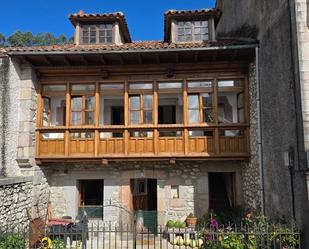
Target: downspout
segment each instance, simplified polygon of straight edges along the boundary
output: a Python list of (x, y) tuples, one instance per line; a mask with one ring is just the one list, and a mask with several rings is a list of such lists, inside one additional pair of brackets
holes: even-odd
[(259, 45), (257, 45), (255, 49), (255, 56), (256, 62), (255, 60), (256, 68), (256, 86), (257, 90), (256, 93), (257, 109), (258, 137), (258, 155), (259, 167), (260, 183), (260, 187), (261, 207), (261, 214), (265, 216), (265, 200), (264, 179), (264, 171), (262, 143), (262, 131), (261, 126), (262, 128), (261, 117), (261, 108), (260, 91), (260, 87), (259, 66)]

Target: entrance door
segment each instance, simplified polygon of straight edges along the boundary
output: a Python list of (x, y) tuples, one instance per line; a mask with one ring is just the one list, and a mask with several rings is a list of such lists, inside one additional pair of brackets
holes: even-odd
[(221, 212), (225, 210), (227, 210), (234, 207), (235, 205), (235, 173), (209, 173), (209, 208), (215, 211), (216, 212)]
[(133, 206), (139, 225), (153, 233), (156, 233), (157, 229), (157, 179), (146, 179), (131, 179), (131, 188), (133, 196)]

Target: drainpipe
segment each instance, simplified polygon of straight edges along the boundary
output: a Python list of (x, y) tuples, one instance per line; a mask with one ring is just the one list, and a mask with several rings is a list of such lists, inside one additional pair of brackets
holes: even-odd
[(256, 84), (257, 90), (256, 94), (257, 108), (258, 138), (258, 157), (259, 165), (260, 185), (261, 206), (261, 211), (262, 215), (265, 215), (265, 201), (264, 180), (264, 171), (262, 143), (262, 134), (261, 125), (262, 127), (261, 120), (261, 108), (260, 91), (260, 87), (259, 66), (259, 45), (257, 45), (255, 49), (255, 54), (256, 62), (255, 60), (256, 66)]

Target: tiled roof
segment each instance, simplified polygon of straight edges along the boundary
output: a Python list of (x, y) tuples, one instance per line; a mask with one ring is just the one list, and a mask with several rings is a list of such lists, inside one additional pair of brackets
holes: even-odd
[(176, 18), (185, 18), (189, 17), (189, 18), (193, 17), (197, 17), (201, 16), (210, 15), (216, 16), (221, 12), (216, 9), (212, 8), (208, 9), (188, 10), (167, 10), (164, 14), (164, 41), (166, 41), (168, 42), (170, 37), (171, 19)]
[(85, 12), (81, 10), (77, 13), (69, 15), (69, 19), (75, 27), (78, 21), (98, 21), (102, 20), (109, 21), (116, 20), (119, 22), (120, 26), (123, 30), (123, 34), (126, 40), (126, 42), (131, 42), (131, 39), (128, 27), (125, 16), (122, 12), (118, 12), (101, 14), (97, 14), (85, 13)]
[(120, 51), (132, 51), (145, 50), (150, 51), (160, 50), (187, 49), (193, 48), (192, 49), (217, 47), (221, 47), (242, 45), (253, 44), (253, 43), (246, 42), (237, 40), (219, 40), (215, 41), (206, 41), (198, 43), (189, 42), (183, 43), (168, 43), (160, 41), (139, 41), (130, 43), (126, 43), (122, 45), (77, 45), (72, 44), (49, 46), (22, 47), (10, 47), (5, 49), (9, 53), (27, 52), (31, 53), (58, 52), (78, 53), (79, 52), (97, 52)]

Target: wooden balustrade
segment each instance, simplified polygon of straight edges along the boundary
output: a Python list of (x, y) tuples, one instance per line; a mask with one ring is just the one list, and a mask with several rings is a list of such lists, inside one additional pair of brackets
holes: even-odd
[[(241, 135), (229, 136), (203, 136), (195, 136), (185, 135), (184, 129), (180, 131), (181, 136), (170, 136), (130, 137), (129, 132), (123, 132), (126, 130), (117, 131), (117, 137), (110, 136), (106, 137), (98, 137), (97, 141), (95, 134), (100, 134), (101, 130), (93, 128), (88, 132), (81, 132), (92, 136), (81, 137), (71, 136), (77, 132), (69, 129), (63, 129), (62, 133), (56, 132), (39, 131), (39, 137), (37, 153), (37, 158), (40, 159), (48, 158), (50, 160), (60, 158), (105, 158), (147, 157), (158, 157), (162, 158), (177, 157), (197, 157), (206, 158), (211, 157), (220, 159), (220, 157), (241, 158), (249, 157), (248, 148), (248, 141), (245, 131)], [(47, 138), (45, 134), (61, 134), (60, 138)], [(65, 136), (65, 131), (69, 131), (70, 136)], [(240, 128), (244, 131), (248, 128)], [(216, 147), (220, 148), (217, 153)], [(110, 134), (114, 134), (109, 129)], [(68, 148), (66, 150), (66, 143)], [(50, 137), (56, 136), (50, 135)]]

